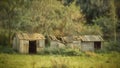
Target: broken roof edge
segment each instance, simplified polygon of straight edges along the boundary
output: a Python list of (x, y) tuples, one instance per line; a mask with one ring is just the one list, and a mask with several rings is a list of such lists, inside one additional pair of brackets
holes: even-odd
[(52, 35), (48, 35), (48, 38), (51, 40), (55, 41), (59, 41), (59, 42), (61, 41), (57, 39), (56, 36)]

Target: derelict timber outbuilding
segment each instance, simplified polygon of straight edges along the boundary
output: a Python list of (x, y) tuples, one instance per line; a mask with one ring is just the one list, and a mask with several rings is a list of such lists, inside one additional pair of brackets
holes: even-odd
[(36, 53), (40, 51), (41, 51), (41, 48), (42, 50), (45, 46), (45, 38), (42, 34), (36, 33), (16, 33), (13, 38), (13, 48), (19, 52), (22, 53), (26, 54), (29, 53)]
[(93, 51), (98, 50), (102, 48), (103, 42), (104, 41), (102, 37), (99, 35), (83, 35), (81, 36), (70, 36), (62, 37), (61, 40), (62, 38), (62, 43), (63, 43), (68, 47), (72, 48), (73, 49), (78, 49), (82, 51)]
[(91, 51), (98, 50), (102, 48), (102, 44), (104, 40), (103, 39), (101, 36), (97, 35), (85, 35), (83, 36), (79, 36), (81, 40), (80, 44), (81, 42), (81, 48), (80, 46), (81, 51)]

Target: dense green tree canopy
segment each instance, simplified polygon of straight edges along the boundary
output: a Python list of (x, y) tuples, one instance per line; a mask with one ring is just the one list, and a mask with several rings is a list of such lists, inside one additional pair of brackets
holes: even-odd
[[(119, 7), (120, 1), (118, 0), (0, 0), (0, 29), (2, 36), (3, 37), (4, 37), (3, 35), (5, 32), (7, 37), (8, 39), (7, 33), (9, 36), (9, 42), (13, 33), (21, 31), (23, 32), (24, 31), (31, 33), (36, 32), (41, 33), (45, 35), (54, 35), (58, 36), (73, 35), (96, 34), (97, 34), (105, 36), (110, 35), (109, 37), (113, 39), (113, 35), (115, 40), (118, 33), (119, 36), (119, 32), (118, 30), (120, 26), (119, 24), (118, 24), (120, 20), (120, 16), (119, 12), (120, 6)], [(114, 28), (113, 26), (114, 24)]]

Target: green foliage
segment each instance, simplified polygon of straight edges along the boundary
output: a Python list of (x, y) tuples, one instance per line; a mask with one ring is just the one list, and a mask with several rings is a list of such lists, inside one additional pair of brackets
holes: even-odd
[(120, 44), (119, 46), (120, 42), (119, 41), (115, 42), (112, 40), (109, 41), (105, 41), (103, 45), (102, 49), (94, 51), (97, 53), (103, 54), (101, 53), (105, 54), (108, 54), (114, 52), (120, 52)]
[(102, 27), (102, 30), (105, 35), (106, 36), (110, 38), (108, 39), (112, 38), (113, 39), (114, 37), (114, 41), (116, 41), (116, 37), (117, 33), (116, 34), (117, 24), (117, 19), (116, 8), (115, 3), (116, 5), (115, 0), (109, 0), (111, 1), (107, 0), (77, 0), (77, 4), (79, 4), (81, 8), (82, 9), (84, 14), (86, 15), (87, 23), (90, 24), (92, 23), (93, 24), (101, 25), (99, 26)]
[(10, 47), (6, 46), (0, 46), (0, 53), (4, 53), (11, 54), (15, 54), (17, 52), (15, 50)]
[(21, 20), (20, 19), (23, 14), (23, 10), (25, 10), (26, 9), (29, 2), (27, 1), (29, 0), (11, 0), (13, 1), (9, 0), (0, 0), (0, 27), (4, 29), (6, 29), (6, 32), (7, 30), (9, 37), (8, 35), (8, 40), (6, 39), (8, 42), (10, 46), (11, 42), (11, 38), (12, 32), (14, 30), (18, 30), (19, 29), (21, 25), (20, 26)]
[(72, 49), (70, 48), (66, 49), (62, 52), (63, 55), (72, 56), (83, 56), (84, 55), (81, 51)]
[(115, 51), (120, 52), (120, 42), (119, 41), (117, 42), (111, 41), (107, 44), (106, 49), (109, 51)]
[(14, 1), (8, 0), (0, 0), (0, 5), (1, 3), (0, 8), (0, 14), (1, 14), (0, 18), (1, 22), (4, 22), (0, 24), (2, 25), (1, 26), (4, 28), (10, 29), (14, 29), (14, 28), (18, 29), (20, 21), (20, 18), (23, 13), (23, 8), (25, 10), (26, 9), (29, 2), (26, 0), (27, 1), (23, 0), (22, 1), (20, 0), (12, 0)]
[(8, 40), (8, 35), (7, 31), (3, 30), (2, 28), (0, 31), (0, 45), (2, 45), (7, 46), (8, 44), (9, 43), (5, 40)]
[(79, 4), (81, 8), (83, 13), (86, 15), (87, 23), (92, 24), (90, 23), (94, 23), (91, 21), (97, 17), (104, 16), (106, 16), (109, 11), (109, 0), (77, 0), (77, 4)]
[[(102, 35), (107, 36), (105, 35), (110, 35), (109, 37), (116, 39), (116, 31), (117, 19), (116, 8), (114, 2), (114, 0), (109, 1), (109, 0), (69, 0), (12, 0), (14, 1), (6, 0), (0, 0), (0, 30), (5, 29), (6, 33), (1, 33), (0, 35), (1, 35), (2, 39), (0, 39), (2, 45), (8, 45), (8, 40), (11, 41), (12, 37), (12, 33), (21, 31), (25, 31), (30, 33), (32, 32), (36, 32), (41, 33), (45, 35), (65, 36), (70, 35), (84, 35), (88, 34), (95, 35)], [(87, 23), (93, 23), (92, 25)], [(114, 28), (113, 26), (114, 23)], [(78, 5), (79, 3), (79, 7)], [(4, 36), (2, 35), (6, 35)]]
[(110, 13), (109, 13), (111, 20), (113, 23), (113, 38), (115, 43), (117, 40), (117, 35), (116, 37), (117, 33), (116, 31), (117, 25), (116, 27), (117, 23), (117, 20), (118, 22), (116, 15), (117, 17), (115, 5), (115, 1), (113, 0), (111, 0), (110, 3)]
[(92, 21), (95, 23), (100, 26), (103, 32), (104, 36), (111, 38), (113, 38), (113, 33), (110, 32), (113, 32), (113, 25), (110, 24), (114, 24), (113, 23), (110, 18), (106, 17), (98, 17), (100, 18), (96, 18), (96, 19)]
[(70, 48), (48, 48), (50, 47), (46, 48), (39, 52), (38, 54), (45, 55), (59, 55), (72, 56), (80, 56), (84, 55), (81, 51), (72, 49)]
[(116, 33), (117, 27), (117, 16), (116, 18), (117, 14), (116, 16), (116, 10), (114, 2), (114, 0), (111, 0), (108, 2), (110, 7), (109, 10), (109, 12), (108, 12), (106, 17), (105, 15), (97, 18), (93, 20), (93, 22), (101, 26), (102, 28), (102, 30), (104, 34), (104, 36), (109, 37), (109, 39), (114, 39), (114, 41), (118, 40), (116, 39), (117, 35), (117, 31)]
[(0, 54), (0, 68), (33, 68), (31, 67), (38, 68), (51, 68), (55, 67), (62, 68), (64, 67), (67, 68), (65, 67), (70, 68), (92, 68), (90, 67), (95, 68), (118, 68), (120, 67), (119, 63), (120, 65), (120, 53), (114, 52), (107, 54), (97, 54), (97, 56), (94, 56), (90, 54), (93, 57), (84, 56), (86, 55), (82, 56), (69, 56), (53, 55), (27, 55), (11, 54), (13, 55), (9, 54)]
[(96, 25), (87, 25), (84, 27), (83, 28), (81, 32), (81, 35), (94, 35), (92, 34), (97, 35), (103, 35), (103, 33), (101, 29), (103, 29), (101, 27), (95, 24)]
[(42, 33), (46, 35), (50, 34), (59, 35), (63, 35), (67, 34), (74, 33), (75, 30), (73, 30), (74, 27), (72, 26), (77, 25), (74, 23), (80, 23), (84, 22), (80, 19), (84, 17), (83, 16), (80, 12), (79, 9), (80, 11), (79, 7), (75, 6), (75, 3), (74, 2), (69, 5), (71, 6), (67, 7), (66, 7), (62, 4), (61, 3), (61, 2), (54, 0), (46, 0), (36, 1), (38, 0), (34, 1), (33, 0), (30, 11), (31, 15), (30, 17), (32, 18), (32, 24), (34, 21), (34, 25), (36, 24), (38, 25), (34, 28), (32, 29), (35, 31)]

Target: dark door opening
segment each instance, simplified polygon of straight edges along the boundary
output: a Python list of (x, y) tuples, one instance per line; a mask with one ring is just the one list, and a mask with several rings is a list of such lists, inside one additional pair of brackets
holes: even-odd
[(97, 49), (101, 49), (101, 42), (94, 42), (94, 48)]
[(29, 41), (29, 53), (36, 53), (36, 41)]

